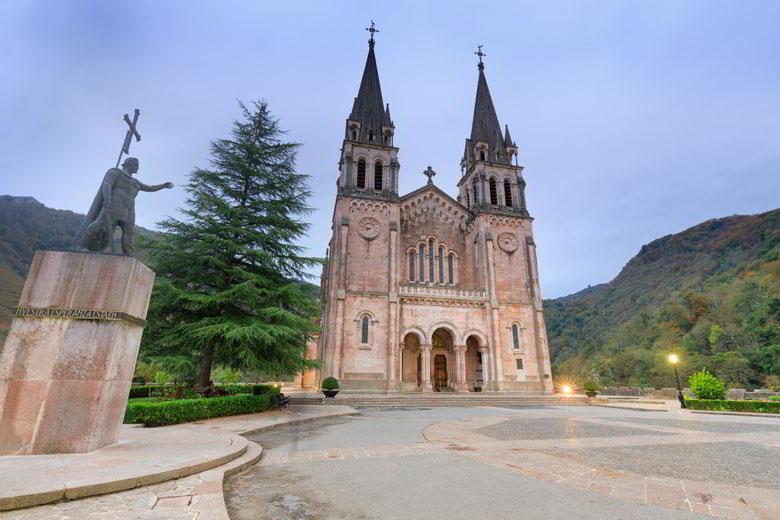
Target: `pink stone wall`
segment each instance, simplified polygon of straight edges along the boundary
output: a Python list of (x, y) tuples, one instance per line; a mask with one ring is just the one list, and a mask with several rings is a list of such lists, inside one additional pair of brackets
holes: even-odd
[[(14, 318), (0, 357), (0, 454), (76, 453), (90, 451), (116, 442), (123, 417), (142, 333), (142, 327), (122, 321)], [(64, 308), (117, 311), (145, 320), (155, 273), (132, 257), (70, 252), (38, 251), (35, 255), (18, 306)]]

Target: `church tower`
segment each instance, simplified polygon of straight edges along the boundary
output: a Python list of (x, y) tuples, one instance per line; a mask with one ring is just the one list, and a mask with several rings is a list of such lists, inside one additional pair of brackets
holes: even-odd
[(518, 149), (510, 135), (508, 125), (502, 133), (484, 72), (483, 54), (480, 45), (478, 53), (479, 61), (478, 67), (479, 73), (472, 125), (470, 137), (466, 141), (461, 165), (462, 177), (458, 183), (459, 193), (458, 200), (474, 213), (484, 212), (517, 214), (528, 217), (525, 201), (525, 183), (522, 177), (522, 167), (511, 163), (517, 157)]
[(338, 190), (340, 194), (379, 199), (393, 200), (398, 198), (398, 171), (400, 166), (397, 160), (397, 148), (393, 147), (393, 139), (395, 128), (391, 118), (389, 104), (384, 105), (374, 49), (375, 44), (374, 33), (379, 31), (372, 25), (370, 29), (369, 50), (358, 93), (345, 126), (345, 134), (339, 166)]
[(375, 35), (378, 31), (373, 23), (369, 29), (368, 53), (359, 88), (346, 123), (340, 159), (336, 201), (333, 215), (332, 234), (321, 283), (322, 312), (320, 347), (321, 372), (323, 376), (335, 376), (351, 389), (387, 389), (393, 378), (392, 353), (393, 338), (397, 335), (398, 311), (397, 237), (399, 216), (398, 203), (398, 148), (392, 146), (395, 128), (390, 115), (389, 105), (384, 105), (375, 54)]

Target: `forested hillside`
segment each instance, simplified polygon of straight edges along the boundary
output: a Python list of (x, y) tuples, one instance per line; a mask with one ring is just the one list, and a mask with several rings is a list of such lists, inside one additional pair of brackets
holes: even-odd
[(558, 374), (583, 379), (596, 379), (605, 384), (657, 385), (671, 386), (673, 377), (664, 355), (671, 351), (683, 354), (685, 373), (704, 366), (735, 386), (759, 386), (767, 376), (780, 374), (780, 209), (758, 215), (736, 216), (708, 221), (677, 234), (665, 236), (646, 245), (628, 263), (614, 280), (569, 296), (544, 302), (552, 358)]

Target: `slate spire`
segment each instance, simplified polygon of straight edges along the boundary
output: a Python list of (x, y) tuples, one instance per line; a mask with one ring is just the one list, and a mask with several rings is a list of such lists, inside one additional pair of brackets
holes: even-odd
[(382, 127), (393, 126), (386, 124), (390, 117), (389, 112), (389, 107), (385, 108), (383, 101), (374, 49), (375, 41), (372, 34), (369, 42), (369, 50), (362, 77), (357, 97), (356, 97), (348, 120), (360, 123), (360, 129), (357, 141), (367, 142), (380, 141), (382, 134)]
[[(470, 140), (472, 147), (480, 142), (488, 145), (489, 149), (489, 160), (496, 162), (505, 162), (503, 159), (505, 148), (504, 139), (490, 93), (484, 72), (484, 65), (481, 61), (478, 66), (479, 70), (479, 75), (474, 110)], [(502, 156), (501, 160), (497, 160), (496, 153)]]

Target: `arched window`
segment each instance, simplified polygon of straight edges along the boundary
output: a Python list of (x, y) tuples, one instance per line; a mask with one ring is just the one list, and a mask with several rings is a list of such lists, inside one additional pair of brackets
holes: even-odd
[(364, 159), (359, 159), (357, 169), (357, 187), (360, 189), (365, 189), (366, 185), (366, 164)]
[(434, 258), (435, 254), (434, 249), (434, 240), (429, 238), (428, 251), (428, 259), (429, 273), (428, 282), (435, 282), (434, 267)]
[(479, 204), (479, 201), (477, 189), (477, 180), (476, 175), (473, 179), (472, 185), (473, 195), (473, 201), (475, 206)]
[(453, 285), (454, 281), (454, 255), (450, 254), (447, 258), (448, 258), (448, 283)]
[(511, 183), (510, 183), (509, 179), (505, 179), (503, 185), (504, 183), (504, 192), (505, 206), (509, 207), (513, 206), (512, 195)]
[(468, 187), (466, 190), (466, 205), (470, 210), (470, 197)]
[(445, 248), (440, 245), (439, 250), (438, 264), (439, 270), (439, 283), (444, 283), (444, 266)]
[(420, 244), (418, 248), (418, 254), (419, 276), (419, 281), (424, 283), (425, 279), (425, 271), (424, 256), (424, 252), (425, 248), (423, 244)]
[(369, 334), (370, 318), (367, 316), (363, 316), (361, 320), (361, 344), (369, 344)]
[(497, 183), (495, 178), (491, 177), (489, 181), (490, 201), (491, 205), (498, 205)]
[(480, 152), (480, 159), (481, 161), (485, 161), (486, 157), (484, 150), (483, 150), (481, 151)]
[(383, 166), (381, 161), (376, 161), (374, 171), (374, 190), (382, 190), (383, 186)]
[(355, 129), (354, 128), (351, 132), (351, 139), (354, 141), (358, 140), (357, 139), (357, 130)]
[(374, 133), (373, 131), (369, 131), (368, 134), (368, 140), (369, 142), (373, 142), (374, 140)]
[(415, 259), (415, 255), (414, 251), (410, 251), (409, 254), (409, 280), (411, 281), (415, 281), (415, 272), (416, 266)]
[(511, 331), (512, 329), (512, 345), (514, 350), (521, 350), (522, 345), (521, 340), (520, 327), (516, 324), (512, 324)]

